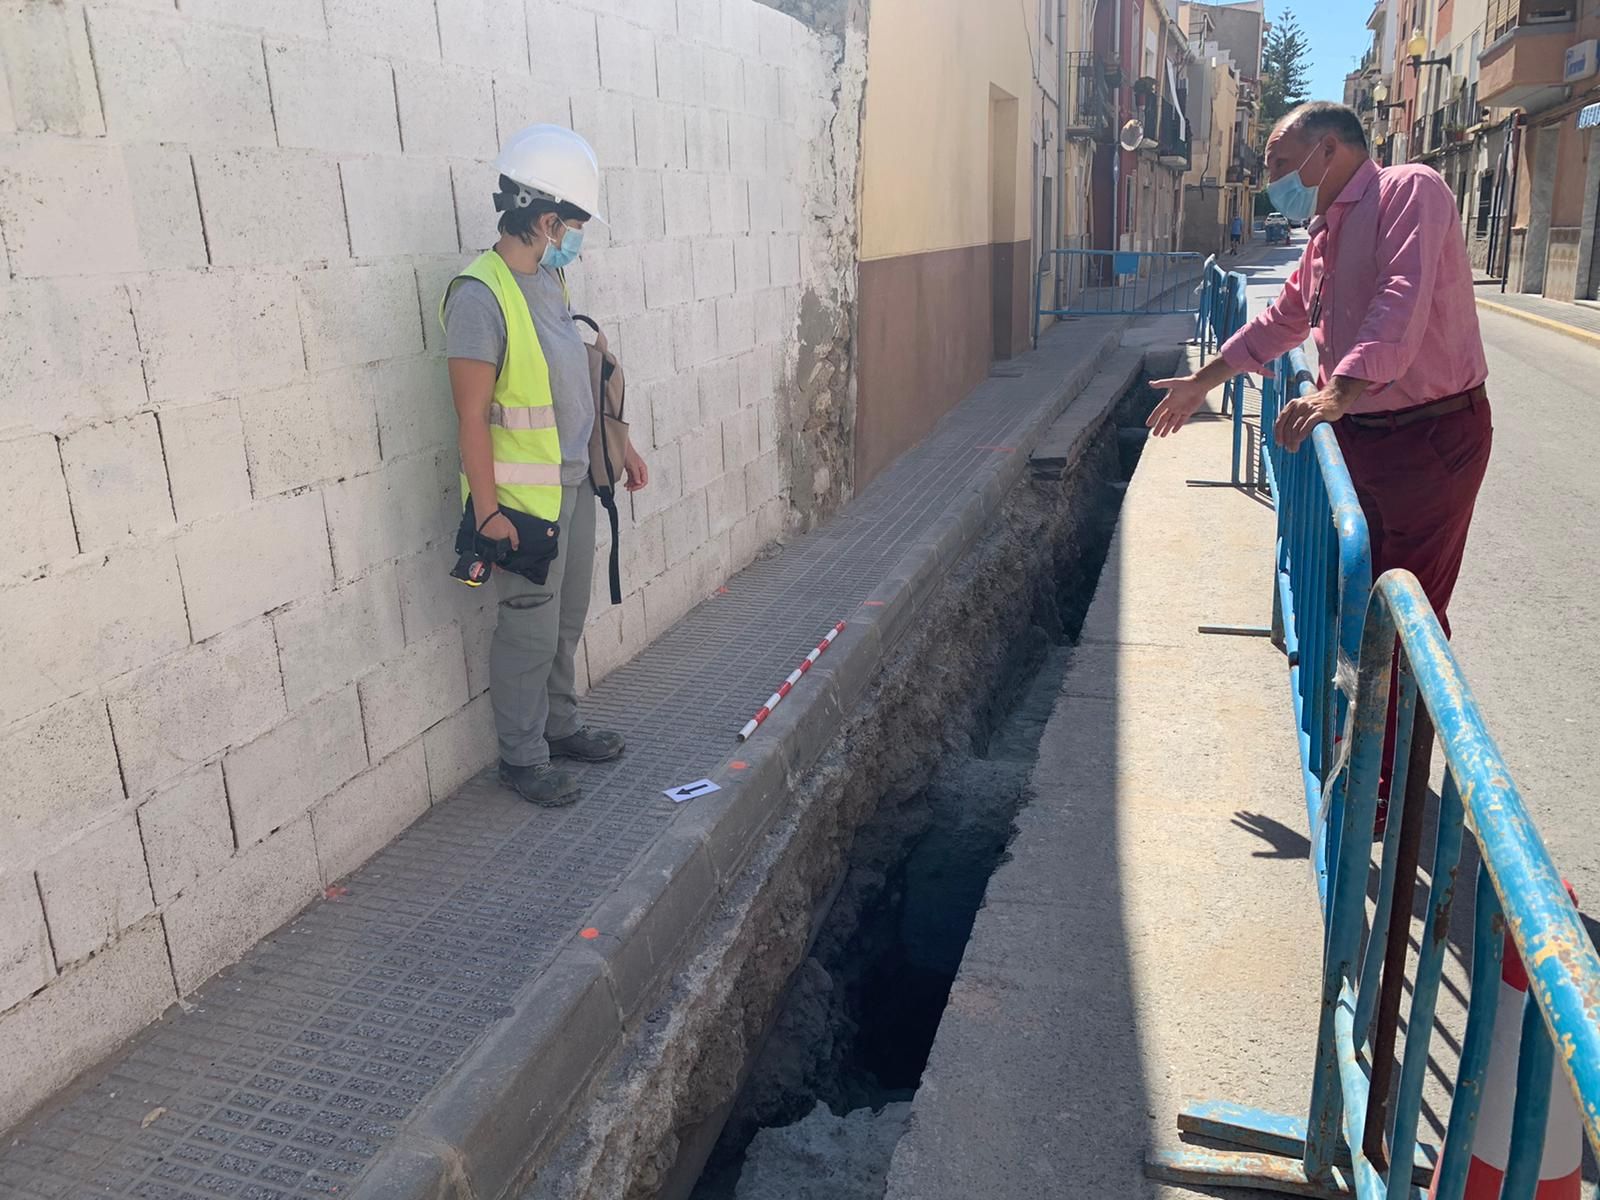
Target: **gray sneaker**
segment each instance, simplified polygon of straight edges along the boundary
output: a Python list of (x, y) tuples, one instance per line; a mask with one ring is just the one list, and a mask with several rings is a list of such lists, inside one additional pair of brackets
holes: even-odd
[(517, 766), (502, 760), (499, 765), (499, 779), (502, 784), (528, 802), (538, 806), (551, 808), (568, 806), (577, 800), (580, 790), (578, 780), (571, 773), (548, 764)]
[(621, 756), (625, 748), (625, 740), (620, 733), (584, 726), (567, 737), (549, 740), (551, 757), (566, 758), (584, 762), (597, 763), (611, 761)]

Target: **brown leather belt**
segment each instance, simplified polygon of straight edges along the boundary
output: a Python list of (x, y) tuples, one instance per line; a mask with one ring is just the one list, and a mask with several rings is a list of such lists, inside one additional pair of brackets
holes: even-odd
[(1486, 388), (1482, 383), (1471, 389), (1406, 409), (1383, 413), (1347, 414), (1344, 419), (1360, 429), (1396, 429), (1471, 408), (1476, 404), (1487, 400)]

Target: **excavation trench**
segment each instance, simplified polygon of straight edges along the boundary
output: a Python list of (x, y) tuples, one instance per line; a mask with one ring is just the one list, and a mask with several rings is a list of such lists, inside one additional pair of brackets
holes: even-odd
[(1110, 544), (1125, 488), (1137, 464), (1153, 396), (1142, 377), (1122, 395), (1065, 470), (1038, 463), (930, 604), (929, 617), (899, 650), (819, 765), (797, 782), (796, 804), (715, 922), (704, 951), (680, 977), (591, 1105), (588, 1116), (534, 1183), (527, 1196), (680, 1200), (862, 1200), (879, 1197), (990, 876), (1004, 858), (1037, 752)]

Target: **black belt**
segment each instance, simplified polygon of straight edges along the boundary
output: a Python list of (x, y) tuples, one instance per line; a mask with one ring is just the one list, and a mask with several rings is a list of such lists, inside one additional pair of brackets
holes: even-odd
[(1482, 383), (1468, 390), (1410, 408), (1383, 413), (1348, 414), (1342, 419), (1361, 429), (1396, 429), (1422, 421), (1436, 418), (1474, 407), (1478, 403), (1487, 401), (1486, 388)]

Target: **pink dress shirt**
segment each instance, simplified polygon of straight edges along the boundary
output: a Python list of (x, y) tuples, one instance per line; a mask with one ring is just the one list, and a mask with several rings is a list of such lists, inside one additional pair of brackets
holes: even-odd
[(1300, 263), (1275, 301), (1221, 346), (1221, 354), (1235, 370), (1264, 374), (1273, 359), (1313, 337), (1320, 364), (1320, 384), (1337, 375), (1364, 380), (1371, 385), (1350, 410), (1354, 413), (1395, 412), (1466, 391), (1485, 381), (1487, 368), (1476, 312), (1473, 276), (1453, 195), (1434, 169), (1415, 163), (1380, 169), (1370, 160), (1364, 162), (1324, 215), (1311, 221), (1309, 240)]

